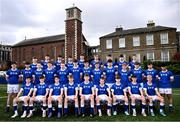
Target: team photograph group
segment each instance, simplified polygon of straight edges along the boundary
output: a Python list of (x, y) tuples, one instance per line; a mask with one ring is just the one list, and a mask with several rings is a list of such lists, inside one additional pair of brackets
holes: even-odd
[[(57, 61), (52, 61), (49, 55), (46, 55), (44, 59), (40, 61), (34, 56), (31, 61), (24, 62), (24, 69), (18, 69), (18, 63), (14, 61), (11, 64), (11, 68), (6, 72), (7, 88), (7, 99), (6, 112), (10, 112), (15, 111), (11, 118), (21, 117), (22, 118), (29, 118), (36, 114), (37, 108), (42, 112), (39, 116), (51, 118), (55, 116), (59, 118), (69, 116), (73, 109), (74, 116), (78, 117), (91, 116), (89, 117), (100, 116), (118, 116), (119, 112), (123, 112), (125, 116), (155, 116), (158, 114), (162, 116), (168, 116), (165, 110), (165, 106), (167, 106), (169, 111), (173, 112), (172, 83), (174, 79), (173, 73), (167, 69), (165, 65), (162, 65), (160, 70), (155, 69), (153, 66), (153, 62), (149, 61), (147, 64), (146, 69), (142, 68), (142, 64), (138, 61), (136, 56), (132, 56), (132, 60), (129, 62), (126, 61), (123, 55), (118, 56), (117, 61), (114, 61), (112, 55), (106, 55), (106, 61), (101, 61), (98, 55), (94, 55), (93, 60), (89, 61), (83, 54), (77, 59), (73, 59), (72, 57), (68, 57), (67, 63), (62, 56), (58, 56)], [(138, 112), (138, 107), (140, 107), (140, 112)], [(158, 111), (154, 111), (155, 107)], [(36, 106), (37, 103), (40, 106)]]

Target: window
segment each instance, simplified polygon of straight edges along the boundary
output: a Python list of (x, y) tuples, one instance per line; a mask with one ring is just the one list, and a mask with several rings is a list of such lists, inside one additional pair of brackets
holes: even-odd
[(110, 39), (108, 40), (106, 40), (106, 49), (112, 49), (112, 40)]
[(146, 45), (154, 45), (154, 39), (152, 33), (150, 36), (150, 34), (146, 36)]
[(120, 38), (119, 41), (119, 48), (124, 48), (125, 46), (125, 38)]
[(147, 60), (154, 60), (154, 52), (148, 52), (147, 55)]
[(169, 51), (165, 50), (161, 52), (161, 61), (169, 61)]
[(138, 36), (134, 37), (133, 38), (133, 46), (140, 46), (140, 37)]
[(138, 62), (141, 62), (140, 55), (140, 53), (136, 53), (136, 58)]
[(161, 44), (168, 44), (168, 33), (162, 33), (161, 35), (160, 33)]
[(72, 9), (68, 11), (68, 17), (70, 18), (74, 17), (74, 9)]

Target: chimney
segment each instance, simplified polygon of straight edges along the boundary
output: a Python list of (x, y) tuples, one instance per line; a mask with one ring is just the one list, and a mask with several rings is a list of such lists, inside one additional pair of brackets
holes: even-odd
[(122, 26), (120, 24), (119, 28), (118, 25), (115, 30), (117, 32), (119, 32), (123, 30)]
[(155, 27), (155, 22), (154, 24), (153, 20), (149, 20), (147, 24), (148, 29), (150, 27)]

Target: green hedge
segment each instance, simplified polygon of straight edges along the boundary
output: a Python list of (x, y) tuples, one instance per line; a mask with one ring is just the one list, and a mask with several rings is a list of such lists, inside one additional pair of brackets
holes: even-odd
[[(155, 61), (157, 62), (153, 62), (153, 65), (155, 69), (160, 70), (161, 70), (161, 66), (164, 65), (168, 68), (167, 69), (171, 71), (175, 74), (180, 74), (180, 61), (173, 61), (165, 62)], [(143, 69), (147, 69), (147, 65), (149, 61), (144, 61), (142, 65), (142, 67)]]

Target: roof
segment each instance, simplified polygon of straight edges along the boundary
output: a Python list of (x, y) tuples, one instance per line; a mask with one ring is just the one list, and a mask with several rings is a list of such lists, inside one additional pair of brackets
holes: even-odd
[(33, 45), (47, 43), (53, 42), (64, 41), (65, 39), (65, 34), (60, 34), (62, 35), (55, 35), (43, 37), (28, 39), (26, 39), (12, 46), (14, 47), (25, 46), (29, 45)]
[[(61, 34), (59, 35), (55, 35), (43, 37), (28, 39), (24, 39), (26, 40), (21, 41), (18, 43), (12, 46), (13, 47), (25, 46), (30, 45), (36, 45), (40, 44), (49, 43), (56, 42), (65, 41), (65, 34)], [(83, 41), (88, 47), (88, 44), (86, 44), (87, 41), (85, 37), (84, 36), (83, 34)]]
[(99, 38), (108, 38), (112, 37), (121, 36), (133, 34), (138, 34), (145, 33), (154, 32), (166, 30), (175, 29), (176, 31), (176, 28), (171, 27), (159, 26), (156, 26), (152, 27), (145, 27), (141, 28), (129, 29), (125, 30), (117, 31), (114, 32), (101, 37)]

